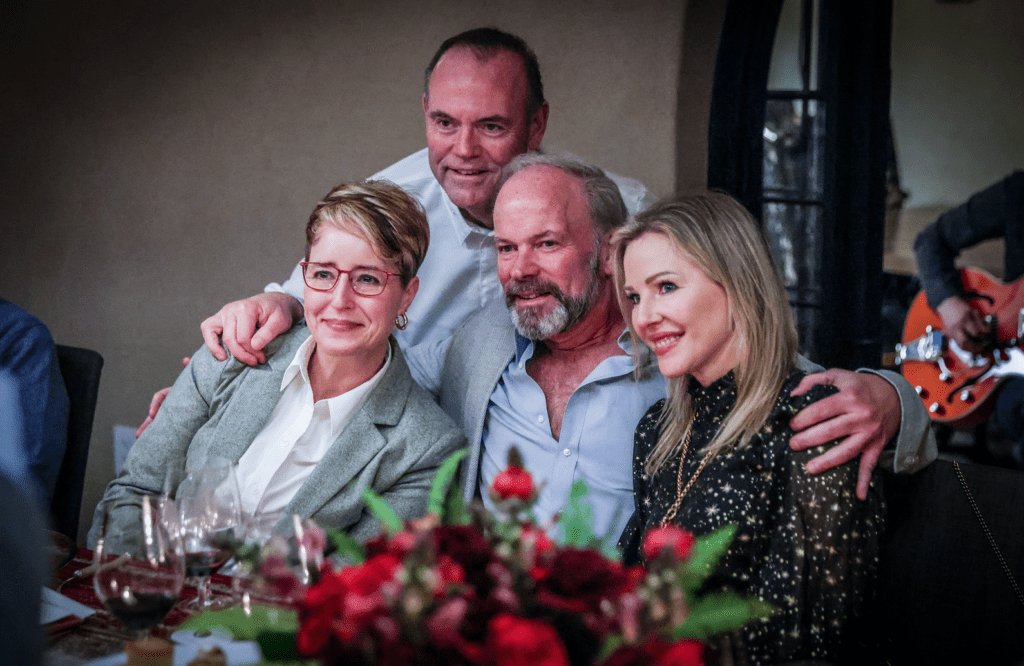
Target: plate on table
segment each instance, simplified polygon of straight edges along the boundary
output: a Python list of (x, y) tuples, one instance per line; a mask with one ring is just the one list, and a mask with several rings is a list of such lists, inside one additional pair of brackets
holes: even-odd
[[(246, 666), (252, 664), (259, 664), (262, 660), (262, 654), (257, 642), (234, 640), (228, 631), (221, 629), (215, 629), (207, 635), (198, 635), (194, 631), (180, 630), (173, 633), (170, 638), (174, 645), (173, 666), (187, 666), (189, 662), (196, 658), (201, 650), (207, 650), (215, 646), (219, 647), (224, 651), (227, 661), (227, 666)], [(127, 663), (127, 655), (122, 652), (86, 662), (83, 666), (121, 666)]]
[(76, 618), (78, 623), (96, 612), (94, 609), (71, 599), (53, 590), (43, 587), (41, 593), (40, 623), (45, 626), (64, 619), (72, 617)]

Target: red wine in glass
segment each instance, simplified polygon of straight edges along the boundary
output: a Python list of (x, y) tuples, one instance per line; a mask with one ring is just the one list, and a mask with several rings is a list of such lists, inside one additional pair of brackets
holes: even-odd
[(231, 552), (224, 550), (207, 550), (193, 553), (186, 553), (185, 560), (186, 574), (191, 577), (205, 577), (210, 576), (218, 571), (231, 557)]
[(206, 610), (222, 606), (227, 602), (223, 599), (213, 599), (210, 588), (210, 575), (224, 565), (233, 551), (227, 546), (240, 531), (241, 521), (239, 492), (233, 463), (217, 456), (205, 459), (202, 465), (191, 468), (175, 492), (180, 511), (181, 531), (188, 574), (196, 580), (197, 596), (189, 605), (195, 610)]
[(177, 595), (166, 594), (153, 592), (140, 592), (134, 594), (127, 600), (120, 596), (109, 598), (104, 601), (105, 606), (124, 626), (133, 631), (144, 631), (156, 625), (167, 615), (177, 602)]
[(176, 509), (173, 504), (145, 497), (132, 499), (104, 507), (100, 538), (94, 551), (95, 572), (93, 579), (95, 591), (110, 613), (139, 638), (164, 618), (178, 601), (184, 578), (184, 556), (182, 542), (176, 528)]

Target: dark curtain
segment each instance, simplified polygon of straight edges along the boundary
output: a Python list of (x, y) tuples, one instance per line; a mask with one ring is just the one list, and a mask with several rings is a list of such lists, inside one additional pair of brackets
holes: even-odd
[(852, 368), (880, 366), (882, 345), (881, 313), (883, 284), (882, 271), (886, 198), (886, 170), (889, 158), (890, 53), (892, 18), (892, 0), (881, 0), (865, 3), (836, 0), (822, 0), (820, 73), (829, 113), (826, 122), (827, 159), (825, 178), (825, 201), (828, 218), (824, 264), (831, 268), (825, 272), (824, 320), (830, 328), (822, 333), (823, 347), (819, 352), (824, 365)]
[[(881, 297), (890, 76), (891, 0), (864, 3), (836, 0), (821, 0), (819, 7), (819, 94), (823, 96), (826, 112), (826, 144), (823, 210), (823, 242), (820, 256), (816, 258), (821, 284), (821, 311), (808, 352), (812, 359), (828, 367), (879, 367), (881, 359)], [(709, 128), (709, 187), (724, 190), (740, 200), (758, 219), (762, 218), (763, 188), (763, 130), (765, 121), (766, 87), (781, 1), (731, 0), (726, 11), (716, 64)]]
[(708, 186), (712, 189), (725, 191), (741, 202), (757, 219), (761, 219), (762, 201), (763, 147), (762, 136), (765, 119), (766, 91), (773, 45), (783, 2), (779, 0), (731, 0), (728, 5), (724, 19), (715, 68), (709, 123)]

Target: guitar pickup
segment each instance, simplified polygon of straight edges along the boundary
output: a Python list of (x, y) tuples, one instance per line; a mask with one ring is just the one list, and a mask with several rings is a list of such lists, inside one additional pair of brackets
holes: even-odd
[(906, 361), (914, 361), (933, 362), (941, 358), (946, 344), (946, 340), (943, 332), (928, 328), (925, 334), (904, 344), (896, 344), (896, 355), (895, 363), (899, 365)]

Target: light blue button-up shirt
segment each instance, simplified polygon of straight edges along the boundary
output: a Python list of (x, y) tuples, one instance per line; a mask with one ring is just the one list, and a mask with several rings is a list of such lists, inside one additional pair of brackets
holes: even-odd
[(534, 512), (539, 522), (545, 524), (568, 503), (570, 488), (576, 480), (583, 479), (589, 487), (588, 501), (593, 508), (593, 526), (596, 534), (610, 544), (615, 543), (633, 512), (632, 452), (635, 426), (652, 404), (665, 396), (665, 380), (648, 357), (643, 362), (647, 373), (643, 379), (635, 380), (628, 333), (623, 333), (618, 344), (627, 354), (613, 356), (602, 361), (572, 394), (564, 413), (559, 440), (552, 436), (544, 394), (539, 385), (527, 374), (526, 365), (535, 352), (534, 342), (517, 334), (517, 355), (508, 365), (490, 398), (484, 429), (480, 474), (481, 494), (488, 509), (493, 512), (496, 508), (487, 492), (495, 475), (507, 466), (508, 451), (513, 444), (519, 449), (526, 469), (533, 475), (536, 484), (543, 484)]

